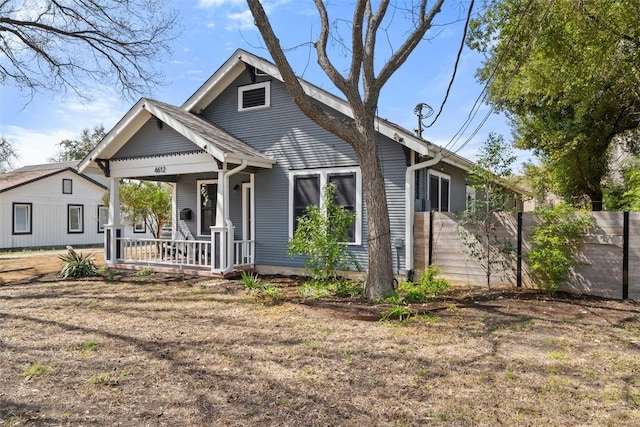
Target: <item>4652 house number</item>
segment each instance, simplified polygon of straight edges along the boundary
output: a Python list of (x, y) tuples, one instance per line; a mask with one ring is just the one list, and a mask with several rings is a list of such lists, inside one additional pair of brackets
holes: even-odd
[(166, 166), (156, 166), (154, 170), (155, 173), (158, 174), (162, 173), (166, 173)]

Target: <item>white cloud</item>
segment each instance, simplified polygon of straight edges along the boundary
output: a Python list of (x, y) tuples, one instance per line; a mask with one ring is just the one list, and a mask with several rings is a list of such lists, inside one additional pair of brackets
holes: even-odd
[(199, 0), (198, 6), (204, 8), (214, 7), (231, 6), (237, 6), (245, 3), (245, 0)]
[(49, 163), (48, 159), (54, 156), (57, 152), (58, 148), (57, 144), (62, 140), (77, 137), (75, 131), (68, 129), (58, 128), (33, 130), (15, 126), (7, 126), (3, 131), (3, 136), (13, 142), (15, 150), (18, 156), (18, 160), (14, 162), (14, 166), (19, 167), (27, 165)]
[(255, 28), (254, 19), (250, 11), (248, 9), (244, 11), (236, 13), (229, 13), (227, 16), (228, 21), (225, 29), (229, 31), (238, 30), (247, 30)]

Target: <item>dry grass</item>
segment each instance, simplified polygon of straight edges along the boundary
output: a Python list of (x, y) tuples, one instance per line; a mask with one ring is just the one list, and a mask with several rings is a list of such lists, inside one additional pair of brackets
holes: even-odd
[[(564, 425), (640, 425), (640, 308), (635, 303), (597, 300), (551, 300), (539, 297), (484, 295), (453, 297), (425, 306), (428, 314), (403, 323), (346, 320), (326, 315), (312, 315), (295, 303), (266, 306), (247, 296), (237, 282), (219, 283), (149, 275), (109, 280), (61, 281), (46, 275), (33, 282), (7, 281), (0, 288), (0, 422), (9, 425), (289, 426)], [(23, 373), (36, 364), (48, 369), (28, 379)]]

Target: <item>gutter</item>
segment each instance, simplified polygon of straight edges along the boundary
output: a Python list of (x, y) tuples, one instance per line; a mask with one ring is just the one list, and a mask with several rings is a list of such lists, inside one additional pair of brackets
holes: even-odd
[(415, 191), (415, 185), (414, 172), (417, 170), (432, 167), (441, 161), (443, 157), (442, 150), (439, 150), (432, 159), (419, 163), (407, 167), (405, 178), (406, 217), (405, 220), (405, 268), (408, 273), (413, 271), (414, 265), (414, 253), (413, 249), (414, 235), (415, 199), (414, 195)]

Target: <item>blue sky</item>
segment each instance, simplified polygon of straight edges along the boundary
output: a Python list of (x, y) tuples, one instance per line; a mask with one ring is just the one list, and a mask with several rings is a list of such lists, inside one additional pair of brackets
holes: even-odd
[[(170, 6), (179, 10), (183, 30), (174, 43), (172, 54), (167, 56), (161, 66), (168, 84), (155, 89), (148, 97), (179, 106), (239, 47), (265, 58), (269, 56), (243, 0), (172, 0)], [(106, 84), (91, 87), (92, 102), (83, 101), (71, 95), (38, 95), (30, 101), (14, 87), (2, 87), (0, 110), (0, 134), (13, 141), (20, 157), (15, 166), (44, 163), (56, 153), (60, 140), (78, 137), (82, 129), (103, 124), (108, 131), (136, 101), (124, 100)], [(434, 28), (399, 71), (394, 75), (382, 91), (378, 114), (410, 130), (418, 126), (414, 109), (417, 103), (427, 103), (437, 110), (442, 102), (451, 74), (462, 34), (465, 2), (451, 0), (436, 19)], [(482, 105), (468, 127), (459, 138), (454, 138), (469, 116), (482, 89), (473, 76), (483, 57), (465, 47), (460, 62), (456, 79), (442, 114), (434, 125), (423, 132), (423, 137), (438, 145), (447, 147), (474, 161), (478, 148), (490, 132), (502, 133), (507, 141), (512, 137), (504, 116), (494, 114), (477, 130), (490, 108)], [(315, 51), (308, 46), (308, 42), (315, 40), (319, 29), (317, 13), (311, 0), (268, 0), (263, 3), (284, 48), (298, 47), (287, 52), (295, 72), (313, 83), (339, 95), (316, 64)], [(400, 43), (394, 41), (409, 22), (398, 10), (389, 26), (388, 43), (380, 37), (380, 60)], [(334, 0), (329, 9), (330, 18), (351, 15), (351, 2)], [(334, 44), (329, 52), (339, 63), (344, 57), (340, 44)], [(529, 157), (528, 153), (518, 152), (519, 163)]]

